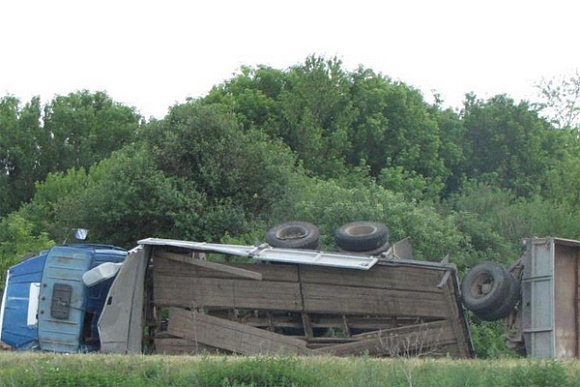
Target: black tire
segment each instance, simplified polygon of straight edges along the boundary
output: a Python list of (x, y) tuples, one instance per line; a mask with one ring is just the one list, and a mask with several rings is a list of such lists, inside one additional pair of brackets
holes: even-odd
[(384, 252), (388, 250), (390, 246), (388, 240), (385, 244), (374, 250), (360, 251), (352, 251), (346, 250), (340, 247), (338, 247), (338, 251), (340, 252), (359, 255), (366, 256), (377, 256)]
[(483, 320), (489, 321), (493, 321), (501, 319), (508, 316), (512, 311), (515, 307), (520, 298), (521, 293), (520, 292), (521, 289), (518, 280), (515, 278), (507, 271), (506, 274), (510, 283), (510, 288), (507, 296), (504, 300), (501, 306), (499, 306), (496, 310), (492, 310), (477, 312), (476, 315)]
[(320, 246), (320, 234), (318, 228), (313, 224), (305, 222), (294, 221), (280, 224), (270, 229), (266, 234), (265, 239), (268, 244), (273, 247), (299, 249), (306, 249), (317, 250)]
[(507, 273), (501, 266), (493, 262), (485, 262), (471, 269), (465, 277), (462, 283), (461, 288), (463, 304), (468, 309), (479, 315), (483, 314), (492, 313), (502, 306), (504, 301), (509, 296), (512, 285), (510, 278), (511, 274)]
[(375, 250), (386, 244), (389, 236), (387, 227), (383, 224), (380, 223), (366, 222), (355, 222), (346, 224), (337, 229), (335, 233), (336, 244), (341, 248), (348, 251), (364, 251)]

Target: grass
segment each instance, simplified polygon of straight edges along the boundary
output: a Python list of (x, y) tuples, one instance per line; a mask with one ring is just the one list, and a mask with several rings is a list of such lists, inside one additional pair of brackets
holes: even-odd
[(573, 361), (546, 361), (523, 359), (493, 360), (405, 359), (340, 358), (328, 357), (273, 357), (167, 356), (75, 355), (61, 355), (57, 354), (0, 352), (0, 387), (81, 386), (140, 386), (245, 387), (397, 387), (408, 386), (443, 387), (466, 386), (533, 387), (580, 386), (580, 363)]

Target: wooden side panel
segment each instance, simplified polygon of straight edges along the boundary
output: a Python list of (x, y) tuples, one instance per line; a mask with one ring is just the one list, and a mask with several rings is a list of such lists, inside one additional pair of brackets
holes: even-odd
[[(429, 355), (449, 354), (463, 358), (470, 355), (469, 335), (457, 299), (454, 277), (446, 276), (444, 268), (378, 265), (367, 271), (352, 270), (326, 267), (270, 264), (221, 264), (217, 269), (204, 264), (196, 266), (186, 262), (190, 257), (183, 255), (184, 259), (169, 259), (160, 252), (153, 259), (153, 275), (154, 283), (153, 300), (156, 307), (170, 306), (169, 333), (181, 339), (162, 338), (159, 348), (167, 353), (189, 353), (195, 351), (193, 344), (208, 346), (242, 354), (271, 353), (312, 353), (312, 348), (341, 355), (367, 353), (378, 355), (388, 355), (401, 350), (403, 343), (407, 352), (422, 353), (425, 346)], [(353, 336), (332, 342), (331, 338), (323, 337), (321, 331), (328, 326), (341, 328), (348, 332), (353, 329)], [(303, 328), (309, 340), (277, 334), (272, 331), (301, 334)], [(371, 329), (383, 332), (392, 332), (365, 336), (355, 335), (361, 329)], [(260, 313), (238, 314), (235, 309), (260, 310)], [(204, 308), (209, 315), (183, 309)], [(439, 289), (443, 277), (450, 279)]]
[(446, 300), (441, 293), (431, 293), (347, 286), (310, 284), (303, 284), (302, 293), (306, 312), (315, 313), (350, 314), (365, 314), (389, 316), (443, 318), (447, 316)]
[[(221, 278), (240, 279), (240, 277), (233, 274), (218, 271), (207, 268), (191, 265), (191, 264), (154, 256), (154, 271), (156, 275), (179, 276), (205, 278)], [(255, 272), (262, 273), (262, 281), (298, 282), (297, 267), (292, 265), (242, 264), (228, 264), (228, 266), (247, 270)]]
[(242, 308), (291, 311), (302, 311), (300, 291), (299, 283), (261, 281), (205, 278), (160, 275), (156, 273), (155, 278), (155, 284), (154, 301), (157, 306), (208, 307), (233, 308)]
[(432, 352), (436, 351), (439, 347), (455, 342), (456, 338), (449, 322), (443, 321), (435, 322), (379, 331), (358, 336), (359, 341), (325, 347), (315, 350), (319, 353), (329, 353), (338, 356), (356, 355), (367, 353), (371, 355), (406, 356), (418, 354), (427, 355)]
[(242, 324), (177, 308), (171, 308), (169, 314), (169, 321), (168, 332), (172, 335), (218, 348), (242, 354), (278, 354), (283, 353), (306, 354), (313, 353), (307, 347), (304, 341), (299, 340)]
[(300, 266), (300, 279), (302, 283), (309, 284), (322, 284), (386, 289), (411, 291), (415, 292), (419, 291), (433, 293), (443, 293), (437, 287), (445, 270), (436, 270), (428, 268), (378, 265), (367, 271), (311, 266)]

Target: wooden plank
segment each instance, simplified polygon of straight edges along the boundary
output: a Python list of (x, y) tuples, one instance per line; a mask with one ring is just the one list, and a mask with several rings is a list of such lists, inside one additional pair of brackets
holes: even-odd
[(177, 308), (170, 308), (168, 332), (173, 335), (204, 344), (242, 354), (279, 354), (283, 353), (302, 354), (309, 354), (313, 352), (307, 348), (305, 342), (295, 339), (238, 323)]
[(218, 263), (205, 260), (196, 259), (192, 256), (181, 254), (177, 254), (164, 251), (159, 251), (154, 254), (154, 259), (159, 258), (165, 258), (179, 262), (186, 263), (209, 269), (218, 271), (234, 275), (236, 277), (240, 277), (262, 281), (262, 274), (258, 272)]
[(351, 335), (350, 328), (348, 323), (348, 319), (346, 315), (342, 315), (343, 322), (344, 326), (344, 332), (347, 337), (350, 337)]
[[(221, 317), (229, 320), (256, 327), (289, 328), (303, 328), (303, 324), (301, 320), (299, 321), (290, 317), (278, 316), (272, 313), (268, 313), (269, 316), (262, 317), (248, 316), (232, 318), (228, 317)], [(209, 313), (207, 314), (214, 315), (213, 313)]]
[(353, 338), (349, 337), (314, 337), (310, 338), (306, 337), (301, 337), (298, 339), (305, 341), (309, 343), (334, 344), (339, 344), (360, 341), (360, 339)]
[(322, 284), (374, 288), (411, 291), (416, 292), (443, 293), (437, 286), (440, 282), (442, 270), (422, 267), (376, 265), (368, 271), (343, 269), (326, 267), (308, 266), (300, 266), (300, 279), (303, 284)]
[(417, 354), (428, 353), (439, 346), (446, 345), (455, 341), (455, 336), (449, 323), (445, 321), (427, 323), (411, 326), (379, 331), (356, 336), (359, 341), (335, 345), (317, 349), (316, 352), (321, 353), (327, 353), (339, 356), (357, 355), (366, 353), (370, 355), (384, 355), (402, 357)]
[[(299, 283), (293, 283), (205, 278), (192, 278), (176, 276), (155, 275), (154, 303), (158, 306), (245, 308), (252, 309), (294, 311), (302, 311)], [(434, 293), (402, 291), (383, 289), (311, 284), (303, 284), (302, 289), (305, 311), (311, 313), (353, 314), (412, 317), (425, 317), (438, 318), (447, 316), (446, 300), (443, 293)]]
[(302, 319), (304, 331), (307, 338), (311, 338), (314, 336), (312, 327), (309, 315), (306, 313), (302, 313)]
[(161, 275), (157, 274), (154, 279), (155, 283), (154, 301), (157, 306), (207, 307), (274, 310), (295, 311), (302, 311), (302, 306), (300, 294), (300, 288), (298, 283), (240, 280), (212, 278), (202, 278)]
[[(153, 259), (154, 269), (154, 275), (160, 275), (205, 278), (219, 278), (240, 279), (240, 277), (230, 273), (210, 269), (168, 259), (157, 257)], [(226, 266), (250, 271), (260, 273), (263, 281), (298, 282), (297, 266), (293, 265), (269, 264), (228, 264)]]
[[(394, 328), (398, 326), (413, 325), (420, 323), (419, 318), (415, 317), (409, 318), (398, 318), (396, 326), (395, 325), (392, 317), (361, 316), (353, 315), (348, 315), (348, 322), (349, 328), (356, 329), (362, 329), (377, 330)], [(342, 316), (330, 315), (319, 316), (311, 314), (311, 323), (313, 328), (326, 327), (340, 328), (343, 327), (344, 323)]]
[(357, 287), (313, 284), (302, 284), (302, 292), (305, 311), (311, 313), (350, 314), (359, 314), (390, 316), (416, 317), (446, 318), (448, 313), (446, 305), (447, 301), (444, 293), (438, 292), (433, 293)]

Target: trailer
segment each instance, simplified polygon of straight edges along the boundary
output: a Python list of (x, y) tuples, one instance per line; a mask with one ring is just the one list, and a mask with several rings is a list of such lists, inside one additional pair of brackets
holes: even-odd
[(139, 247), (131, 251), (112, 285), (99, 322), (101, 351), (117, 353), (163, 353), (167, 354), (228, 353), (253, 355), (286, 353), (304, 355), (329, 354), (340, 356), (367, 354), (375, 356), (439, 356), (470, 357), (473, 353), (468, 324), (460, 301), (457, 271), (453, 264), (425, 262), (398, 258), (395, 247), (377, 256), (341, 252), (331, 253), (321, 251), (275, 248), (267, 244), (256, 246), (225, 245), (150, 238), (139, 241)]
[(496, 263), (485, 262), (473, 268), (465, 277), (462, 284), (462, 300), (465, 306), (481, 319), (490, 321), (502, 320), (508, 331), (505, 338), (509, 347), (528, 357), (566, 359), (580, 357), (580, 241), (551, 237), (545, 238), (529, 238), (524, 240), (525, 254), (506, 270)]

